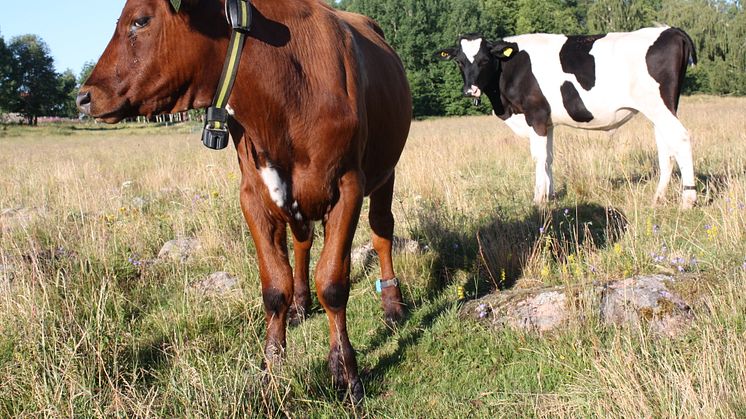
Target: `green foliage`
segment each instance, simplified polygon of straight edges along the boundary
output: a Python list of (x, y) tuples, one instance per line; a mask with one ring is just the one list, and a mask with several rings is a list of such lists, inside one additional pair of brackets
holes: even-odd
[[(37, 35), (25, 35), (13, 38), (7, 46), (0, 36), (0, 113), (12, 112), (22, 114), (27, 123), (33, 125), (39, 116), (77, 117), (78, 113), (75, 103), (75, 98), (79, 85), (78, 78), (70, 69), (60, 74), (55, 72), (53, 59), (45, 42)], [(84, 69), (85, 78), (89, 74), (93, 64), (88, 63)]]
[(5, 42), (4, 38), (0, 35), (0, 114), (11, 108), (11, 99), (15, 86), (13, 75), (13, 59), (12, 54)]
[(46, 44), (37, 35), (23, 35), (13, 39), (10, 44), (10, 49), (14, 59), (13, 77), (17, 84), (16, 96), (13, 100), (15, 110), (21, 112), (30, 124), (34, 123), (36, 116), (50, 114), (58, 95), (57, 75), (53, 67), (53, 60)]
[(700, 65), (687, 73), (686, 93), (746, 94), (746, 13), (741, 2), (722, 0), (406, 0), (343, 0), (335, 4), (339, 8), (368, 15), (378, 21), (390, 42), (401, 56), (407, 70), (414, 97), (414, 112), (417, 117), (433, 115), (464, 115), (489, 112), (489, 106), (476, 107), (461, 95), (462, 81), (455, 65), (435, 61), (431, 55), (441, 48), (454, 44), (460, 34), (478, 32), (490, 40), (516, 34), (539, 32), (576, 34), (634, 30), (659, 23), (682, 28), (694, 38), (700, 58)]

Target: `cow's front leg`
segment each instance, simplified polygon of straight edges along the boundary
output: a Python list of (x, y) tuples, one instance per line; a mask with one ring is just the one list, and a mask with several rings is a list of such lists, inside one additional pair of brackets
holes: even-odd
[(535, 164), (535, 178), (534, 203), (538, 206), (543, 206), (554, 194), (554, 189), (552, 173), (553, 153), (553, 127), (548, 127), (546, 137), (533, 132), (530, 137), (531, 154)]
[(316, 270), (315, 279), (318, 299), (325, 310), (328, 318), (330, 331), (330, 351), (328, 361), (334, 384), (341, 390), (348, 390), (353, 403), (361, 402), (363, 395), (363, 387), (358, 375), (356, 358), (348, 336), (346, 322), (346, 308), (350, 291), (350, 251), (353, 237), (363, 201), (363, 174), (352, 171), (343, 175), (339, 182), (339, 199), (329, 212), (325, 227), (325, 241)]
[(288, 311), (293, 293), (293, 277), (288, 260), (287, 245), (287, 230), (286, 225), (283, 221), (273, 218), (263, 206), (260, 196), (251, 192), (251, 188), (243, 187), (241, 193), (241, 206), (252, 236), (257, 252), (262, 289), (262, 293), (267, 327), (264, 353), (268, 366), (281, 361), (286, 346), (286, 323)]

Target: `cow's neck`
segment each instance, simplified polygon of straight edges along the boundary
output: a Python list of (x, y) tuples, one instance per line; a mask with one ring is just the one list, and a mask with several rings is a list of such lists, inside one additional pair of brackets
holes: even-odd
[(510, 102), (501, 92), (505, 90), (502, 88), (504, 84), (503, 78), (505, 73), (498, 68), (495, 75), (489, 85), (484, 89), (484, 93), (488, 96), (493, 108), (494, 114), (498, 117), (504, 120), (508, 119), (516, 112)]

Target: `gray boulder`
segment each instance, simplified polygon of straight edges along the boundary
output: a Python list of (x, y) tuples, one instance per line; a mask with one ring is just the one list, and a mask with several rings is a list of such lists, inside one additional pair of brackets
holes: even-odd
[(210, 295), (215, 294), (225, 294), (235, 289), (238, 285), (238, 281), (236, 277), (226, 272), (215, 272), (204, 279), (195, 283), (191, 286), (193, 289), (201, 293)]
[(609, 325), (631, 327), (648, 327), (651, 332), (659, 336), (674, 337), (686, 331), (694, 319), (690, 306), (666, 284), (675, 281), (674, 277), (659, 275), (634, 277), (602, 284), (590, 284), (580, 292), (561, 287), (555, 288), (539, 288), (512, 290), (499, 292), (465, 303), (461, 310), (461, 316), (475, 319), (494, 328), (508, 327), (515, 330), (544, 333), (558, 329), (572, 319), (584, 320), (583, 315), (575, 307), (591, 306), (601, 308), (597, 312), (602, 323)]
[(199, 240), (195, 238), (183, 238), (181, 239), (174, 239), (164, 244), (158, 255), (160, 260), (184, 263), (194, 256), (201, 248), (201, 244)]
[(646, 322), (654, 333), (667, 336), (675, 336), (686, 330), (694, 318), (691, 308), (683, 299), (668, 288), (666, 282), (675, 281), (672, 277), (661, 275), (650, 275), (630, 278), (610, 283), (603, 288), (600, 311), (601, 318), (606, 324), (624, 326), (638, 327)]

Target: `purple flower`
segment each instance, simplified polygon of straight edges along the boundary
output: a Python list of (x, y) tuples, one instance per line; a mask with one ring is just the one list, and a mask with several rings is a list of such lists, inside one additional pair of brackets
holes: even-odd
[(566, 218), (569, 214), (570, 213), (569, 209), (565, 208), (567, 209), (564, 209), (564, 214)]
[(539, 230), (539, 234), (544, 234), (545, 232), (545, 231), (544, 227), (540, 227)]
[(706, 231), (710, 231), (712, 228), (712, 226), (708, 224), (706, 225), (704, 226), (706, 227), (704, 227)]
[(678, 267), (677, 265), (677, 270), (682, 273), (685, 271), (684, 267), (680, 265)]
[(697, 266), (698, 264), (698, 259), (697, 261), (696, 257), (692, 257), (690, 261), (690, 265), (693, 266)]
[(660, 231), (660, 226), (656, 224), (651, 228), (653, 228), (653, 232), (654, 234), (658, 234)]
[(141, 267), (143, 262), (141, 260), (137, 259), (137, 257), (136, 255), (128, 258), (129, 263), (133, 265), (135, 267)]

